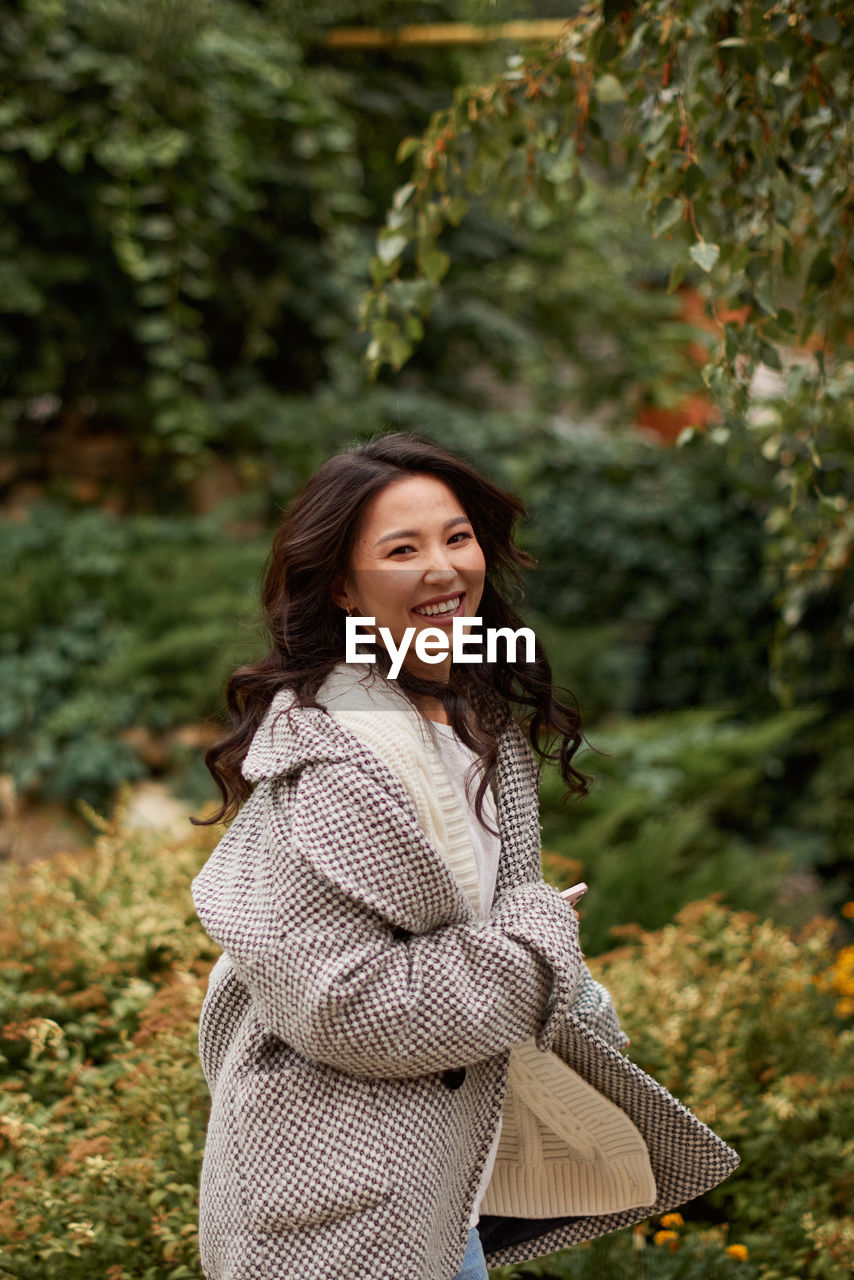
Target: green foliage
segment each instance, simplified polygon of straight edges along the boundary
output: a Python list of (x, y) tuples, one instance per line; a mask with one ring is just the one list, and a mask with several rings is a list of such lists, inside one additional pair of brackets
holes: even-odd
[(140, 837), (126, 838), (113, 827), (88, 852), (7, 876), (6, 899), (13, 909), (4, 924), (0, 1004), (3, 1113), (0, 1146), (0, 1235), (3, 1245), (0, 1274), (34, 1280), (82, 1280), (96, 1272), (109, 1280), (199, 1277), (195, 1204), (209, 1100), (195, 1050), (194, 1033), (207, 973), (217, 952), (195, 921), (188, 885), (204, 851), (213, 842), (210, 830), (164, 849)]
[(616, 187), (590, 183), (577, 207), (542, 218), (531, 205), (512, 227), (498, 220), (485, 198), (473, 199), (463, 221), (452, 226), (444, 239), (455, 268), (445, 279), (426, 328), (414, 317), (418, 343), (406, 370), (407, 384), (424, 385), (475, 405), (520, 397), (540, 412), (623, 427), (642, 401), (656, 403), (677, 400), (703, 387), (691, 345), (702, 335), (681, 316), (681, 300), (663, 290), (675, 257), (671, 245), (656, 240), (644, 223), (642, 204)]
[[(731, 334), (741, 351), (759, 357), (759, 343), (818, 332), (832, 343), (843, 339), (852, 301), (844, 286), (850, 184), (839, 181), (851, 158), (851, 27), (836, 21), (825, 4), (810, 2), (738, 11), (704, 0), (694, 0), (677, 14), (665, 0), (648, 0), (616, 14), (597, 3), (584, 8), (552, 50), (511, 60), (503, 74), (487, 84), (459, 86), (452, 106), (435, 114), (425, 135), (403, 141), (398, 159), (413, 159), (411, 182), (399, 189), (374, 264), (376, 292), (367, 303), (366, 319), (393, 323), (398, 271), (407, 245), (414, 245), (417, 276), (435, 284), (448, 267), (432, 269), (438, 232), (466, 214), (465, 192), (485, 190), (512, 212), (528, 199), (550, 210), (560, 201), (574, 206), (584, 190), (587, 165), (625, 171), (632, 187), (642, 192), (658, 233), (669, 232), (685, 248), (680, 277), (691, 260), (707, 275), (720, 268), (715, 296), (756, 310), (749, 324)], [(379, 340), (369, 359), (397, 363)], [(402, 311), (412, 307), (401, 295)]]
[[(0, 68), (5, 95), (0, 121), (6, 248), (0, 316), (0, 431), (23, 475), (60, 477), (68, 453), (72, 474), (93, 478), (75, 447), (79, 440), (122, 438), (122, 467), (99, 483), (123, 507), (180, 509), (192, 478), (218, 457), (231, 459), (276, 498), (346, 435), (399, 422), (397, 403), (373, 397), (360, 359), (367, 341), (357, 333), (358, 302), (367, 284), (375, 223), (398, 181), (394, 153), (401, 130), (421, 129), (456, 78), (491, 64), (492, 55), (421, 50), (408, 57), (323, 51), (318, 40), (335, 21), (399, 22), (399, 7), (378, 0), (370, 17), (337, 2), (296, 13), (290, 5), (198, 0), (182, 7), (146, 0), (130, 16), (118, 0), (24, 7), (7, 16)], [(540, 414), (566, 404), (600, 408), (697, 378), (680, 347), (688, 329), (674, 314), (675, 302), (647, 285), (668, 274), (673, 256), (616, 194), (591, 190), (585, 211), (552, 226), (531, 225), (512, 232), (477, 201), (454, 236), (455, 282), (399, 392), (416, 424), (444, 401), (440, 422), (463, 404), (482, 412), (485, 378), (499, 400), (505, 383), (520, 384)], [(460, 17), (454, 3), (412, 6), (408, 20)], [(52, 493), (66, 499), (69, 486), (56, 481)]]
[[(785, 545), (780, 535), (779, 474), (760, 450), (711, 448), (696, 434), (676, 450), (660, 448), (632, 433), (602, 433), (555, 418), (542, 422), (521, 413), (494, 415), (485, 423), (474, 414), (450, 416), (440, 437), (525, 500), (530, 519), (521, 529), (521, 542), (539, 563), (527, 577), (533, 624), (541, 635), (562, 682), (575, 691), (587, 716), (644, 711), (738, 699), (747, 714), (765, 715), (783, 700), (788, 705), (833, 698), (836, 711), (850, 706), (851, 613), (854, 608), (854, 574), (806, 566), (798, 577), (785, 567), (799, 524), (789, 512)], [(788, 603), (795, 586), (802, 593), (800, 608), (790, 613)], [(839, 450), (834, 465), (842, 473), (844, 453)]]
[[(788, 492), (774, 507), (782, 560), (799, 571), (781, 600), (782, 643), (802, 616), (805, 596), (822, 593), (813, 576), (837, 580), (849, 564), (854, 530), (850, 470), (838, 465), (850, 452), (850, 367), (845, 356), (854, 315), (850, 258), (854, 29), (835, 4), (796, 0), (769, 7), (734, 7), (697, 0), (675, 11), (669, 0), (648, 0), (622, 9), (599, 3), (584, 7), (552, 50), (509, 59), (508, 67), (486, 82), (461, 84), (451, 105), (434, 114), (426, 131), (402, 140), (397, 159), (411, 162), (410, 176), (391, 201), (372, 266), (374, 288), (363, 300), (362, 318), (371, 335), (367, 356), (371, 369), (400, 368), (410, 357), (453, 259), (437, 244), (444, 226), (458, 227), (472, 195), (488, 192), (494, 208), (544, 223), (582, 209), (585, 189), (605, 172), (642, 198), (654, 233), (671, 239), (677, 257), (670, 276), (671, 290), (690, 273), (701, 280), (718, 324), (720, 342), (704, 374), (725, 421), (713, 438), (735, 451), (760, 446), (777, 465), (779, 486)], [(756, 412), (753, 376), (762, 365), (784, 377), (770, 410)], [(815, 358), (790, 350), (810, 338), (817, 349)]]
[[(755, 427), (762, 437), (762, 452), (777, 467), (776, 485), (787, 501), (776, 500), (767, 519), (767, 561), (787, 571), (771, 653), (775, 695), (786, 704), (798, 695), (809, 697), (837, 687), (851, 669), (851, 652), (854, 641), (854, 570), (851, 559), (854, 540), (854, 475), (850, 453), (854, 430), (854, 366), (850, 363), (818, 379), (819, 396), (800, 362), (787, 368), (783, 394), (755, 407)], [(737, 434), (723, 446), (731, 457), (743, 448)], [(810, 494), (810, 502), (799, 500)]]
[(588, 733), (594, 755), (582, 750), (576, 758), (579, 769), (595, 777), (590, 792), (582, 804), (563, 805), (564, 784), (553, 766), (545, 770), (541, 789), (544, 859), (550, 873), (565, 886), (584, 878), (591, 886), (580, 907), (587, 949), (594, 955), (611, 945), (612, 930), (629, 920), (649, 929), (664, 926), (685, 901), (719, 892), (729, 906), (764, 912), (791, 926), (801, 926), (818, 910), (828, 908), (836, 895), (828, 887), (809, 880), (794, 893), (787, 889), (833, 849), (832, 828), (838, 820), (828, 814), (816, 827), (792, 795), (791, 784), (797, 769), (790, 760), (806, 730), (820, 731), (820, 708), (783, 712), (766, 720), (746, 724), (720, 706), (612, 723)]
[[(4, 903), (0, 973), (0, 1246), (0, 1274), (30, 1280), (199, 1280), (196, 1194), (209, 1100), (196, 1053), (197, 1020), (208, 971), (217, 953), (194, 917), (188, 884), (216, 838), (208, 829), (166, 846), (122, 830), (120, 811), (90, 851), (2, 872)], [(595, 1274), (672, 1279), (843, 1280), (854, 1226), (848, 1213), (852, 1166), (851, 1011), (838, 996), (854, 995), (849, 949), (836, 952), (830, 921), (816, 922), (799, 935), (708, 900), (685, 907), (675, 922), (656, 932), (635, 930), (624, 947), (590, 962), (596, 976), (610, 987), (631, 1043), (631, 1056), (741, 1151), (743, 1163), (732, 1179), (685, 1209), (689, 1221), (663, 1240), (674, 1220), (654, 1221), (553, 1257), (495, 1273), (585, 1279)], [(747, 1263), (725, 1253), (735, 1243), (748, 1248)]]
[[(713, 449), (666, 450), (635, 437), (579, 432), (561, 437), (555, 430), (528, 448), (524, 492), (531, 508), (531, 524), (524, 532), (525, 545), (539, 563), (529, 578), (532, 604), (549, 625), (542, 634), (589, 715), (613, 710), (631, 712), (740, 700), (745, 709), (762, 715), (774, 706), (768, 688), (768, 649), (773, 635), (775, 592), (779, 587), (779, 567), (765, 564), (767, 537), (763, 523), (772, 499), (770, 467), (748, 454), (737, 472)], [(589, 630), (594, 640), (573, 659), (575, 635)], [(724, 663), (713, 660), (718, 652), (727, 655)]]
[(493, 1280), (517, 1280), (521, 1277), (541, 1277), (545, 1280), (599, 1280), (604, 1275), (612, 1280), (753, 1280), (760, 1274), (755, 1266), (727, 1253), (728, 1228), (689, 1225), (687, 1230), (655, 1229), (647, 1222), (637, 1231), (625, 1230), (530, 1263), (496, 1269), (489, 1273)]
[(155, 732), (220, 712), (219, 692), (227, 672), (258, 648), (259, 637), (249, 629), (268, 541), (236, 536), (214, 516), (193, 518), (119, 517), (93, 508), (70, 513), (51, 503), (33, 506), (26, 519), (0, 524), (5, 572), (0, 589), (0, 678), (5, 689), (0, 718), (0, 770), (11, 774), (19, 790), (53, 798), (105, 800), (121, 781), (146, 774), (129, 730), (147, 728)]
[[(396, 408), (402, 426), (423, 427), (527, 500), (531, 518), (521, 531), (521, 542), (539, 561), (527, 579), (528, 601), (523, 609), (551, 657), (557, 681), (577, 696), (587, 726), (613, 714), (643, 714), (669, 708), (738, 703), (740, 714), (754, 719), (772, 712), (767, 651), (773, 635), (775, 569), (766, 563), (769, 466), (749, 453), (734, 474), (719, 453), (696, 445), (674, 453), (633, 437), (564, 432), (559, 422), (535, 425), (524, 414), (481, 416), (460, 406), (449, 415), (445, 399), (375, 387), (369, 398), (354, 405), (349, 425), (357, 439)], [(0, 771), (11, 772), (19, 789), (33, 796), (104, 803), (120, 781), (143, 776), (150, 766), (140, 754), (141, 733), (166, 734), (176, 726), (221, 715), (220, 689), (231, 669), (262, 651), (257, 594), (277, 511), (263, 485), (205, 517), (119, 516), (95, 509), (38, 503), (26, 517), (0, 522), (0, 540), (6, 572), (1, 590), (0, 667), (6, 692), (0, 711)], [(322, 458), (322, 445), (338, 430), (336, 398), (315, 397), (312, 412), (319, 437), (295, 443), (306, 410), (296, 397), (280, 416), (258, 393), (245, 412), (262, 420), (265, 443), (257, 469), (282, 496), (291, 494)], [(850, 682), (840, 658), (813, 670), (799, 701), (835, 696), (835, 716), (850, 704)], [(809, 619), (812, 642), (832, 657), (846, 597)], [(827, 753), (817, 740), (803, 770), (802, 783)], [(827, 866), (839, 860), (843, 841), (837, 838)], [(278, 450), (276, 432), (294, 443)]]
[[(334, 237), (317, 234), (365, 209), (352, 118), (339, 104), (343, 81), (330, 66), (306, 72), (285, 11), (255, 9), (236, 0), (197, 0), (180, 6), (149, 0), (133, 6), (102, 0), (97, 3), (27, 4), (5, 18), (0, 74), (7, 87), (0, 119), (0, 150), (6, 194), (4, 321), (0, 339), (6, 398), (57, 395), (69, 408), (82, 401), (101, 423), (117, 412), (143, 441), (149, 455), (188, 459), (222, 438), (214, 410), (225, 374), (257, 369), (278, 386), (309, 387), (316, 378), (323, 338), (317, 329), (319, 294), (325, 311), (344, 308)], [(5, 410), (14, 419), (24, 406), (14, 400)], [(41, 211), (33, 234), (32, 205)]]

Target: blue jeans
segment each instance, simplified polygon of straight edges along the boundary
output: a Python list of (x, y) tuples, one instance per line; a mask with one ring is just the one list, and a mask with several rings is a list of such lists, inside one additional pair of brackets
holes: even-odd
[(470, 1228), (467, 1248), (463, 1260), (461, 1268), (454, 1280), (486, 1280), (488, 1276), (484, 1254), (477, 1228)]

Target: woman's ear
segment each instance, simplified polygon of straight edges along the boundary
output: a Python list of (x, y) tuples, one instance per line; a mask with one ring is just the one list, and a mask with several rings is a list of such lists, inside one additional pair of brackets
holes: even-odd
[(347, 611), (348, 607), (347, 597), (344, 588), (348, 584), (339, 577), (334, 577), (330, 591), (330, 598), (335, 605)]

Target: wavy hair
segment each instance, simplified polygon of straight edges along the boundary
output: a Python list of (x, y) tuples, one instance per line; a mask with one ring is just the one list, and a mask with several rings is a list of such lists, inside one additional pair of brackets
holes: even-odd
[[(426, 474), (445, 482), (456, 495), (470, 521), (485, 558), (486, 571), (479, 613), (483, 628), (518, 628), (525, 625), (508, 600), (525, 595), (520, 571), (537, 563), (514, 543), (514, 524), (528, 513), (519, 499), (497, 487), (461, 458), (414, 432), (389, 432), (350, 447), (325, 461), (297, 494), (284, 513), (266, 563), (262, 596), (269, 650), (260, 661), (237, 668), (226, 682), (225, 697), (232, 730), (208, 749), (204, 759), (222, 795), (222, 805), (210, 819), (190, 819), (198, 826), (232, 819), (253, 789), (241, 773), (241, 764), (274, 696), (282, 689), (292, 690), (296, 706), (324, 709), (315, 697), (329, 672), (345, 659), (345, 611), (332, 602), (330, 587), (346, 576), (367, 503), (389, 484), (411, 475)], [(556, 696), (549, 661), (536, 639), (534, 662), (503, 660), (452, 666), (448, 682), (418, 678), (402, 667), (396, 684), (416, 707), (420, 698), (441, 699), (455, 733), (478, 757), (480, 780), (473, 804), (483, 826), (483, 798), (497, 767), (499, 734), (512, 714), (541, 762), (555, 762), (570, 794), (587, 794), (590, 780), (571, 765), (583, 737), (579, 710)], [(391, 661), (383, 645), (375, 645), (376, 666), (386, 676)]]

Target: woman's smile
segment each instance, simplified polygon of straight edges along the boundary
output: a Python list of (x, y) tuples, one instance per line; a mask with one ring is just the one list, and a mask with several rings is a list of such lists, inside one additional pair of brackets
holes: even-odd
[(450, 627), (454, 616), (460, 617), (465, 616), (466, 593), (462, 592), (452, 596), (439, 597), (436, 601), (429, 601), (423, 605), (414, 607), (412, 611), (420, 618), (427, 618), (433, 623)]

